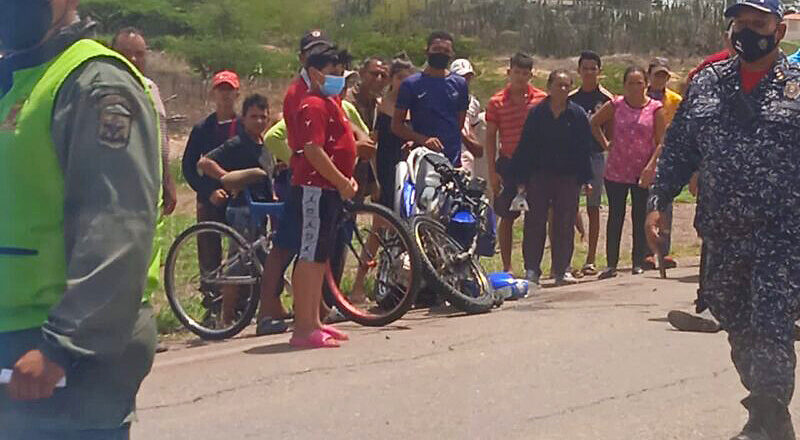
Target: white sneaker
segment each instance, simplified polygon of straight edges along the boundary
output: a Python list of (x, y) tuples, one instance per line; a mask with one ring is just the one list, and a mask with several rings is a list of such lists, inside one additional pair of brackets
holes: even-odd
[(563, 275), (558, 277), (556, 277), (555, 284), (556, 286), (560, 286), (573, 285), (578, 283), (578, 280), (569, 272), (568, 272)]

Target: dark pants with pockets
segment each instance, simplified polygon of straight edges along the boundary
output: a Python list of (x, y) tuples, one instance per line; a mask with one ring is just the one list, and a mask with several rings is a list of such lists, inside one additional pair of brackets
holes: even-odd
[(563, 276), (570, 266), (574, 249), (574, 240), (576, 212), (579, 204), (580, 186), (575, 175), (559, 175), (535, 174), (529, 181), (527, 187), (527, 199), (530, 210), (525, 216), (524, 225), (523, 248), (523, 255), (526, 270), (532, 270), (541, 275), (541, 265), (547, 233), (548, 213), (551, 207), (553, 211), (551, 247), (552, 257), (552, 272), (558, 277)]

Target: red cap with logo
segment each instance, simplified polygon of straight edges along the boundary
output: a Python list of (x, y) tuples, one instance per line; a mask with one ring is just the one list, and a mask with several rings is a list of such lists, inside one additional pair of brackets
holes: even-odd
[(240, 89), (240, 83), (238, 75), (234, 71), (225, 70), (219, 72), (215, 74), (212, 80), (212, 88), (215, 88), (223, 84), (228, 84), (235, 89)]

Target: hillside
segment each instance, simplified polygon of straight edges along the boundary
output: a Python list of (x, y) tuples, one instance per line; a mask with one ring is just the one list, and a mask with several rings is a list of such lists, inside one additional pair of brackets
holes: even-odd
[(719, 49), (724, 0), (689, 0), (681, 3), (651, 2), (647, 0), (580, 0), (548, 3), (516, 0), (231, 0), (224, 2), (205, 0), (81, 0), (81, 12), (99, 21), (101, 33), (107, 36), (124, 26), (137, 26), (147, 35), (153, 47), (185, 59), (194, 71), (205, 77), (222, 68), (234, 68), (247, 77), (289, 78), (296, 69), (296, 40), (310, 28), (324, 28), (336, 42), (350, 49), (357, 59), (370, 55), (389, 57), (403, 50), (418, 64), (423, 62), (424, 37), (434, 28), (446, 28), (458, 36), (458, 56), (485, 59), (522, 50), (542, 56), (564, 58), (590, 48), (604, 54), (624, 53), (645, 54), (655, 53), (676, 57), (704, 54)]

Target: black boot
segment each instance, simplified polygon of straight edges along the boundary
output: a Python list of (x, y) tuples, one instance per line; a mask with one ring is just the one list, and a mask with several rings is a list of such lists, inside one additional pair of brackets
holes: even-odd
[(766, 431), (761, 424), (758, 418), (754, 414), (751, 409), (750, 415), (746, 424), (743, 428), (740, 434), (730, 439), (731, 440), (771, 440)]
[(766, 427), (770, 440), (796, 440), (790, 413), (789, 412), (787, 406), (774, 399), (770, 399), (766, 404), (768, 408), (766, 423)]
[(776, 399), (764, 396), (752, 396), (743, 400), (742, 403), (749, 411), (749, 418), (747, 423), (740, 434), (730, 440), (796, 440), (788, 408)]

